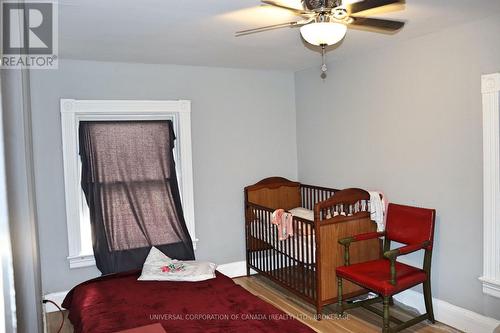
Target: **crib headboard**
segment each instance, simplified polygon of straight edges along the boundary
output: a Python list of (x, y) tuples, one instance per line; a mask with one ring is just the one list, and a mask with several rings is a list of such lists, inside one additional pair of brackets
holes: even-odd
[(253, 185), (245, 187), (245, 200), (250, 203), (274, 209), (282, 208), (286, 210), (301, 206), (301, 200), (300, 183), (291, 181), (285, 178), (279, 177), (273, 177), (264, 179)]

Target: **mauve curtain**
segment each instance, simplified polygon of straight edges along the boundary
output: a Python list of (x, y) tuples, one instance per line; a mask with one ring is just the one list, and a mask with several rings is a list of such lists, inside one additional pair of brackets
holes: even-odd
[(98, 269), (104, 274), (119, 272), (141, 268), (151, 246), (155, 246), (167, 255), (175, 259), (194, 260), (194, 253), (192, 243), (183, 215), (175, 168), (173, 152), (175, 137), (171, 121), (129, 121), (99, 122), (81, 122), (79, 129), (80, 153), (82, 164), (82, 174), (81, 183), (90, 211), (94, 254)]

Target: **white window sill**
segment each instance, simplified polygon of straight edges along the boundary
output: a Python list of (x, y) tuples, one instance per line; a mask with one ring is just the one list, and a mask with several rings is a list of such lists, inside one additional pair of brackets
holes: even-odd
[(81, 255), (83, 256), (79, 256), (69, 257), (67, 258), (69, 262), (70, 268), (71, 269), (87, 267), (95, 266), (95, 259), (93, 255)]
[[(81, 268), (88, 267), (92, 267), (96, 265), (94, 255), (90, 254), (88, 255), (72, 256), (67, 258), (69, 262), (70, 268), (71, 269)], [(193, 247), (195, 251), (196, 251), (198, 239), (193, 240)]]
[(483, 285), (483, 293), (488, 294), (488, 295), (500, 298), (500, 281), (490, 279), (483, 277), (479, 278)]

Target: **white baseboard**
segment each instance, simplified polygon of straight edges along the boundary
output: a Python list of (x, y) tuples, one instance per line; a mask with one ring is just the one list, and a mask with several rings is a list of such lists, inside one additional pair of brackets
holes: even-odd
[[(434, 312), (436, 320), (440, 322), (465, 332), (478, 333), (492, 333), (496, 328), (500, 326), (500, 321), (454, 305), (439, 299), (433, 298), (433, 302)], [(411, 290), (407, 290), (395, 296), (395, 300), (405, 305), (415, 309), (421, 313), (425, 313), (425, 308), (423, 296), (421, 293)], [(217, 270), (227, 276), (232, 278), (246, 275), (246, 261), (240, 261), (217, 266)], [(45, 295), (43, 299), (49, 299), (61, 306), (62, 303), (68, 291), (55, 293)], [(45, 313), (58, 311), (56, 307), (49, 303), (45, 304)], [(250, 274), (257, 274), (252, 269)]]
[[(435, 319), (440, 322), (465, 332), (478, 333), (492, 333), (496, 328), (500, 326), (500, 321), (489, 317), (484, 316), (474, 312), (454, 305), (442, 300), (433, 297), (433, 306)], [(421, 313), (425, 313), (425, 307), (423, 294), (412, 290), (407, 290), (394, 296), (395, 300), (415, 309)]]
[[(218, 271), (227, 276), (233, 278), (243, 276), (247, 275), (246, 274), (246, 261), (238, 261), (240, 262), (236, 262), (220, 265), (217, 267), (217, 271)], [(258, 273), (252, 269), (250, 271), (251, 275), (256, 274)]]
[[(62, 302), (63, 304), (64, 299), (69, 291), (62, 291), (64, 292), (60, 292), (52, 293), (44, 295), (43, 299), (46, 300), (50, 300), (54, 302), (60, 307), (62, 307)], [(44, 306), (44, 311), (47, 313), (60, 311), (57, 308), (57, 307), (50, 303), (45, 303)]]

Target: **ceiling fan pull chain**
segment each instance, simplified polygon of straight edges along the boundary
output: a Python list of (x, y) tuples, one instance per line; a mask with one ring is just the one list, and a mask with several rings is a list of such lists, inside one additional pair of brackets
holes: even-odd
[[(328, 71), (326, 53), (326, 47), (340, 43), (345, 37), (348, 28), (373, 30), (374, 32), (395, 33), (405, 26), (405, 21), (392, 20), (377, 18), (363, 16), (363, 12), (373, 9), (382, 8), (389, 5), (403, 5), (406, 0), (296, 0), (295, 6), (290, 6), (280, 2), (284, 0), (259, 0), (264, 4), (277, 8), (285, 9), (292, 12), (298, 17), (303, 17), (299, 21), (277, 24), (251, 29), (244, 30), (236, 32), (236, 37), (287, 27), (300, 27), (300, 33), (303, 40), (307, 43), (316, 47), (321, 46), (322, 52), (321, 78), (325, 79)], [(302, 6), (297, 6), (299, 1)], [(358, 12), (361, 16), (357, 16)]]
[(321, 69), (322, 73), (321, 75), (322, 77), (326, 77), (326, 73), (328, 70), (328, 68), (326, 62), (326, 49), (325, 45), (322, 45), (322, 64)]

